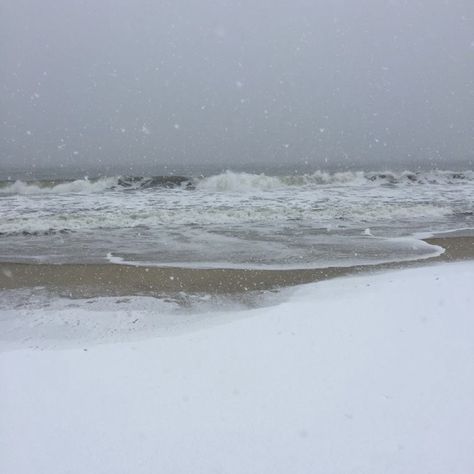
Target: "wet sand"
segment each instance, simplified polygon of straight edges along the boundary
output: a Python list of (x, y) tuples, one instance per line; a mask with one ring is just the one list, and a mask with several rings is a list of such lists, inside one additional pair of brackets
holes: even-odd
[(429, 264), (433, 262), (474, 259), (474, 236), (445, 235), (426, 239), (428, 243), (441, 246), (447, 250), (440, 256), (424, 260), (346, 267), (334, 267), (318, 269), (283, 270), (200, 269), (177, 268), (167, 267), (139, 267), (106, 263), (102, 264), (60, 264), (0, 263), (0, 289), (9, 289), (43, 287), (62, 295), (77, 297), (141, 295), (159, 296), (180, 293), (236, 294), (252, 291), (274, 290), (283, 287), (324, 280), (341, 276), (385, 269), (395, 269)]

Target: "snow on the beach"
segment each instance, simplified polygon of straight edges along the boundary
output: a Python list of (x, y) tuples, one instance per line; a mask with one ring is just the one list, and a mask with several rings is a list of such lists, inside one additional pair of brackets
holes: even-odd
[(230, 321), (146, 340), (48, 351), (19, 350), (0, 353), (0, 472), (5, 474), (40, 473), (295, 473), (474, 473), (474, 262), (437, 265), (380, 274), (339, 279), (300, 287), (284, 302), (276, 306), (250, 310)]

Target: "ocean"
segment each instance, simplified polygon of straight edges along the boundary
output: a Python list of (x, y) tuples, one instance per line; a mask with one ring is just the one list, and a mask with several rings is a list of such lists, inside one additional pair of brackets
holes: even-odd
[(8, 262), (64, 264), (105, 263), (129, 265), (205, 269), (214, 268), (264, 270), (310, 269), (374, 264), (428, 258), (439, 253), (439, 249), (419, 239), (433, 233), (474, 227), (474, 171), (359, 171), (342, 172), (315, 171), (302, 174), (261, 174), (227, 171), (205, 176), (133, 176), (69, 177), (65, 175), (60, 179), (6, 179), (0, 182), (0, 261)]

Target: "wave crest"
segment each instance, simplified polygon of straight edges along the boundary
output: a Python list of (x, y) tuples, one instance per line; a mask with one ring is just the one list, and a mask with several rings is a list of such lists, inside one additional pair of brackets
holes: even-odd
[(227, 171), (224, 173), (201, 179), (196, 188), (209, 191), (217, 191), (238, 192), (256, 190), (270, 190), (283, 187), (285, 184), (284, 179), (279, 177), (269, 176), (263, 174), (236, 173), (231, 171)]
[(150, 177), (128, 176), (116, 176), (114, 177), (106, 177), (95, 179), (84, 178), (71, 181), (70, 180), (61, 182), (44, 180), (44, 181), (25, 182), (20, 180), (13, 182), (8, 182), (0, 183), (0, 194), (19, 194), (23, 195), (36, 194), (98, 193), (108, 190), (132, 190), (153, 188), (157, 187), (168, 188), (172, 188), (181, 186), (192, 187), (192, 179), (180, 176), (162, 176)]
[(0, 194), (19, 194), (23, 195), (38, 194), (50, 194), (73, 193), (88, 193), (101, 192), (114, 186), (117, 182), (117, 178), (112, 177), (102, 178), (96, 180), (90, 180), (86, 178), (72, 181), (61, 182), (49, 181), (26, 182), (19, 180), (12, 183), (7, 183), (0, 188)]
[(22, 195), (37, 194), (95, 193), (109, 190), (113, 191), (142, 190), (152, 188), (163, 188), (198, 189), (211, 192), (240, 192), (269, 191), (280, 188), (293, 187), (327, 186), (402, 185), (444, 185), (474, 182), (474, 171), (469, 170), (461, 172), (434, 170), (430, 171), (405, 171), (401, 172), (389, 171), (374, 171), (370, 172), (358, 171), (336, 172), (332, 173), (318, 170), (313, 173), (300, 175), (274, 176), (263, 174), (255, 174), (229, 171), (208, 177), (192, 178), (181, 176), (120, 176), (91, 179), (86, 178), (74, 180), (60, 181), (8, 181), (0, 182), (0, 194), (18, 194)]
[(474, 172), (469, 170), (464, 172), (442, 171), (413, 172), (409, 171), (398, 172), (390, 171), (375, 171), (371, 172), (357, 171), (337, 172), (331, 173), (318, 170), (311, 174), (278, 176), (270, 176), (263, 174), (240, 173), (229, 171), (218, 175), (202, 178), (195, 187), (208, 191), (231, 192), (266, 191), (284, 187), (325, 186), (331, 185), (336, 186), (388, 185), (459, 184), (457, 183), (474, 181)]

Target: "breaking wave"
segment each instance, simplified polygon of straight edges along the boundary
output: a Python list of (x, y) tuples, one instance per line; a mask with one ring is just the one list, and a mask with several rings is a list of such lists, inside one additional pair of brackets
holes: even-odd
[(186, 177), (178, 176), (135, 177), (121, 176), (90, 179), (86, 178), (74, 180), (59, 181), (53, 180), (31, 181), (26, 182), (19, 180), (14, 182), (8, 181), (0, 182), (0, 194), (20, 194), (24, 195), (33, 194), (40, 194), (97, 193), (109, 190), (130, 190), (145, 189), (159, 187), (163, 188), (186, 187), (192, 187), (192, 180)]
[(140, 176), (119, 176), (90, 179), (86, 177), (82, 179), (73, 180), (7, 181), (0, 181), (0, 194), (19, 195), (39, 194), (98, 193), (106, 191), (122, 191), (141, 190), (153, 188), (177, 188), (189, 190), (198, 189), (213, 192), (241, 192), (266, 191), (287, 187), (336, 186), (389, 185), (444, 185), (474, 182), (474, 171), (469, 170), (461, 172), (435, 170), (413, 172), (409, 171), (397, 172), (392, 171), (376, 172), (354, 171), (332, 173), (321, 171), (316, 171), (310, 174), (278, 176), (227, 171), (223, 173), (207, 177), (161, 176), (144, 177)]
[(262, 174), (235, 173), (231, 171), (201, 179), (196, 185), (197, 188), (213, 191), (243, 192), (254, 190), (266, 191), (289, 186), (295, 187), (336, 185), (344, 186), (381, 185), (395, 185), (456, 184), (463, 182), (474, 182), (474, 172), (470, 170), (461, 172), (435, 170), (426, 172), (413, 172), (409, 171), (397, 172), (390, 171), (376, 172), (353, 171), (332, 173), (319, 171), (309, 174), (281, 176), (269, 176)]
[(0, 194), (19, 194), (23, 195), (36, 194), (55, 194), (78, 193), (87, 193), (102, 192), (113, 187), (117, 182), (117, 178), (112, 177), (110, 178), (102, 178), (94, 180), (90, 180), (86, 178), (72, 181), (35, 181), (25, 182), (20, 180), (13, 182), (4, 182), (0, 183)]
[(283, 187), (285, 184), (283, 177), (268, 176), (264, 174), (234, 173), (236, 172), (227, 171), (227, 172), (201, 179), (197, 184), (198, 189), (202, 189), (207, 191), (228, 192), (243, 192), (257, 190), (267, 191)]

